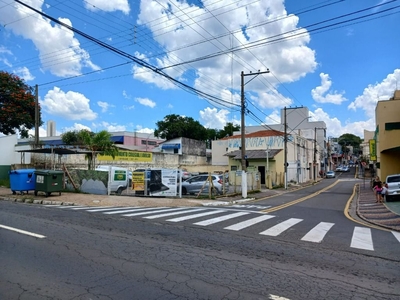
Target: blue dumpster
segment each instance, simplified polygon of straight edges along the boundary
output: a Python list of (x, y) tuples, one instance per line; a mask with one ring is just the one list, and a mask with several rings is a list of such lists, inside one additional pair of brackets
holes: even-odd
[(15, 170), (9, 171), (10, 185), (13, 194), (16, 194), (16, 192), (22, 192), (20, 193), (27, 192), (27, 193), (31, 190), (35, 190), (36, 184), (36, 180), (35, 169), (18, 169), (20, 170)]

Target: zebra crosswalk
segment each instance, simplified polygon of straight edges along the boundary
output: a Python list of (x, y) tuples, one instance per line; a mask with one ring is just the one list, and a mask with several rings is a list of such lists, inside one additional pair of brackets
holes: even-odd
[[(165, 218), (165, 222), (171, 222), (173, 223), (189, 221), (192, 225), (201, 226), (208, 226), (220, 223), (224, 226), (223, 230), (237, 231), (244, 230), (253, 226), (261, 226), (266, 228), (257, 234), (263, 236), (275, 237), (279, 236), (293, 228), (305, 220), (298, 218), (289, 218), (273, 225), (268, 224), (268, 220), (275, 218), (277, 216), (262, 213), (257, 211), (242, 210), (225, 208), (197, 207), (99, 207), (79, 206), (45, 205), (48, 207), (53, 207), (65, 210), (85, 211), (91, 213), (98, 213), (106, 215), (117, 215), (125, 217), (138, 217), (150, 220)], [(374, 251), (374, 246), (371, 229), (366, 227), (355, 226), (351, 237), (350, 248)], [(300, 237), (300, 241), (315, 243), (322, 243), (330, 231), (335, 225), (335, 223), (325, 222), (320, 222), (309, 230), (304, 236)], [(400, 232), (391, 231), (396, 241), (400, 243)], [(222, 224), (228, 220), (230, 224), (227, 226)], [(238, 218), (237, 222), (232, 224)]]

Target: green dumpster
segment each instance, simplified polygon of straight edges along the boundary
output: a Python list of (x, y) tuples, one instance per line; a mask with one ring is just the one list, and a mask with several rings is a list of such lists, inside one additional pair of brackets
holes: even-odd
[(35, 173), (36, 177), (35, 196), (37, 196), (39, 190), (45, 193), (47, 198), (52, 192), (59, 192), (59, 196), (60, 195), (63, 188), (63, 181), (64, 173), (63, 171), (49, 170), (36, 170)]

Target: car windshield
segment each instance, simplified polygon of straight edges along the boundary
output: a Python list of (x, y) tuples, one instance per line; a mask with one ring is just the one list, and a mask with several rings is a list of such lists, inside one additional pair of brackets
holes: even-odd
[(400, 175), (398, 176), (389, 176), (387, 179), (387, 183), (400, 182)]

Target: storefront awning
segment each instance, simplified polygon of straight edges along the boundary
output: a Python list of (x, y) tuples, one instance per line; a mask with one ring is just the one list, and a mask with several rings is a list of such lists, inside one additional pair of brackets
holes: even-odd
[(161, 147), (163, 149), (180, 149), (181, 144), (162, 144)]

